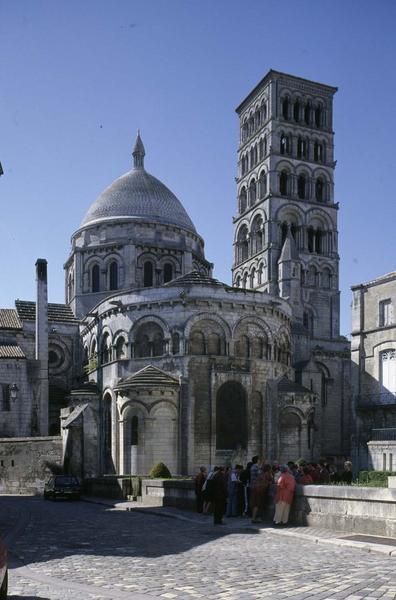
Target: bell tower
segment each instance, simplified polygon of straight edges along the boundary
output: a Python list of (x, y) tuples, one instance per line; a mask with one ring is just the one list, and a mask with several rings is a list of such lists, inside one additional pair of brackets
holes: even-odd
[(232, 272), (234, 286), (258, 290), (287, 298), (292, 305), (295, 321), (313, 337), (332, 341), (339, 337), (339, 264), (337, 230), (337, 217), (338, 205), (334, 201), (334, 191), (333, 98), (337, 88), (271, 70), (236, 109), (240, 122), (240, 141), (238, 152), (237, 196), (238, 200), (237, 213), (234, 219), (234, 261)]

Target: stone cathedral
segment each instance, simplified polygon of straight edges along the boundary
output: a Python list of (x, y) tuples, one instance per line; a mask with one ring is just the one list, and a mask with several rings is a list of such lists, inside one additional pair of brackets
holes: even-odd
[(46, 263), (42, 260), (37, 263), (37, 303), (17, 301), (15, 309), (0, 309), (1, 437), (61, 435), (66, 468), (80, 475), (146, 473), (157, 462), (164, 461), (173, 474), (192, 474), (199, 465), (222, 464), (260, 454), (270, 460), (327, 459), (341, 462), (350, 451), (350, 353), (348, 341), (339, 335), (339, 306), (337, 222), (338, 204), (334, 199), (334, 157), (332, 107), (335, 88), (271, 70), (237, 108), (240, 124), (232, 285), (213, 279), (213, 264), (205, 257), (203, 240), (178, 198), (146, 169), (146, 152), (139, 134), (134, 145), (132, 169), (112, 183), (89, 208), (72, 238), (71, 252), (65, 264), (65, 305), (46, 303)]

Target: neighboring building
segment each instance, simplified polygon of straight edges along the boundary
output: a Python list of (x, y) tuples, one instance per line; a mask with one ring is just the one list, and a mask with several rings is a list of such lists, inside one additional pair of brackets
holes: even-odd
[[(237, 455), (243, 461), (256, 452), (271, 460), (330, 458), (341, 462), (350, 451), (350, 365), (348, 341), (339, 335), (339, 303), (337, 231), (337, 206), (333, 198), (333, 158), (332, 97), (336, 89), (271, 70), (237, 109), (241, 119), (241, 143), (239, 148), (238, 211), (235, 222), (235, 257), (232, 287), (211, 277), (213, 265), (204, 256), (204, 242), (179, 200), (167, 187), (144, 169), (145, 150), (139, 134), (135, 143), (132, 170), (116, 180), (95, 200), (72, 238), (71, 253), (65, 265), (66, 307), (71, 320), (63, 326), (56, 322), (49, 338), (49, 375), (45, 369), (45, 302), (39, 292), (38, 329), (41, 339), (38, 372), (43, 390), (48, 382), (51, 411), (51, 385), (63, 383), (70, 393), (62, 406), (62, 431), (67, 468), (83, 475), (146, 472), (155, 462), (164, 461), (173, 473), (192, 473), (199, 465), (229, 462)], [(80, 342), (75, 341), (79, 319)], [(9, 340), (19, 340), (16, 329)], [(41, 422), (45, 412), (42, 394)]]
[[(355, 460), (362, 468), (373, 467), (386, 470), (396, 470), (396, 315), (395, 311), (396, 301), (396, 271), (364, 284), (353, 286), (352, 317), (352, 340), (351, 353), (355, 419), (354, 444)], [(368, 452), (367, 442), (370, 442)]]

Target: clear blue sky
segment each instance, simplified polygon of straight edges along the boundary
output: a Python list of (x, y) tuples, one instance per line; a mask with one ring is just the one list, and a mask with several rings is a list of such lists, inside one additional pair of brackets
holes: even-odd
[(70, 236), (77, 228), (89, 206), (106, 186), (130, 168), (132, 144), (139, 127), (145, 144), (147, 170), (162, 180), (181, 200), (206, 242), (206, 257), (215, 263), (215, 277), (230, 283), (232, 256), (232, 218), (236, 208), (235, 176), (238, 121), (233, 110), (270, 68), (340, 87), (335, 99), (336, 199), (340, 204), (339, 216), (343, 334), (350, 331), (350, 285), (396, 269), (396, 253), (394, 249), (396, 214), (395, 168), (396, 92), (396, 3), (392, 0), (308, 0), (304, 1), (274, 0), (178, 0), (106, 1), (0, 0), (0, 157), (5, 173), (0, 179), (0, 240), (1, 262), (0, 307), (12, 307), (15, 299), (35, 299), (35, 258), (46, 257), (49, 264), (49, 300), (56, 303), (64, 300), (63, 265), (70, 249)]

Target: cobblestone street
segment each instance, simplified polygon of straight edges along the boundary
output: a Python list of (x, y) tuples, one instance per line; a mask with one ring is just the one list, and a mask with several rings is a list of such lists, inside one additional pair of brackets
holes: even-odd
[(148, 600), (152, 598), (181, 598), (240, 599), (285, 598), (318, 600), (334, 599), (367, 600), (396, 598), (396, 563), (394, 557), (366, 552), (362, 550), (314, 543), (305, 537), (283, 535), (268, 528), (260, 531), (243, 520), (215, 529), (210, 518), (173, 519), (142, 512), (129, 512), (83, 502), (46, 502), (37, 498), (2, 496), (0, 500), (0, 525), (11, 549), (10, 598), (28, 600), (35, 598), (53, 600), (122, 598), (134, 600)]

